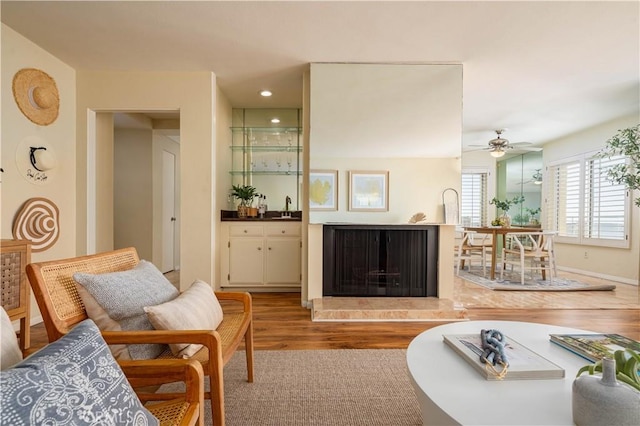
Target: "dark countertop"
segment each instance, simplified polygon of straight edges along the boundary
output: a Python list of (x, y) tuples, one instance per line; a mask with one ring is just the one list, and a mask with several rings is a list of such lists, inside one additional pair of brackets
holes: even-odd
[(236, 221), (245, 222), (249, 221), (262, 222), (270, 221), (281, 222), (300, 222), (302, 219), (302, 211), (290, 211), (292, 217), (289, 219), (281, 219), (282, 211), (267, 211), (264, 216), (264, 218), (256, 217), (239, 218), (236, 210), (221, 210), (221, 221)]

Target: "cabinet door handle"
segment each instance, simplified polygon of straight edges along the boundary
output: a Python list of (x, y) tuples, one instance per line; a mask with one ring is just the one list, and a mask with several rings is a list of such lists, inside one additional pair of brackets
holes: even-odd
[(262, 250), (262, 247), (260, 247), (256, 248), (260, 251)]
[(245, 233), (247, 233), (248, 232), (246, 228), (245, 230), (242, 231)]
[(282, 230), (281, 233), (284, 234), (285, 232), (285, 230)]
[(272, 248), (270, 247), (268, 247), (268, 250), (272, 250)]

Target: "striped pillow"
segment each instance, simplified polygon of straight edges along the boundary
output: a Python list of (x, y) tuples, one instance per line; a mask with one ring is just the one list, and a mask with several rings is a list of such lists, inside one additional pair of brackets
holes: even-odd
[[(222, 308), (210, 285), (200, 280), (195, 280), (190, 287), (173, 300), (159, 305), (143, 307), (150, 322), (156, 329), (169, 330), (215, 330), (223, 320), (223, 313)], [(171, 344), (170, 347), (173, 354), (188, 359), (201, 349), (202, 345), (198, 344)]]

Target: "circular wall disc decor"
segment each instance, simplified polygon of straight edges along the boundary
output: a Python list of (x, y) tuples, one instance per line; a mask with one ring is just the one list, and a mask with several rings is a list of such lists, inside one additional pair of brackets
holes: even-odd
[(56, 205), (52, 201), (45, 198), (31, 198), (26, 201), (14, 219), (13, 230), (13, 235), (15, 239), (23, 239), (31, 241), (32, 245), (30, 249), (34, 252), (40, 252), (45, 250), (54, 245), (59, 236), (59, 211)]
[(36, 185), (44, 185), (50, 183), (57, 173), (56, 167), (57, 163), (56, 153), (52, 145), (45, 140), (37, 136), (27, 136), (19, 142), (16, 151), (16, 163), (18, 170), (25, 180)]
[(44, 71), (32, 68), (25, 68), (17, 72), (13, 79), (13, 92), (14, 98), (21, 112), (31, 121), (36, 124), (44, 126), (51, 124), (57, 119), (59, 111), (59, 94), (57, 86), (54, 79)]

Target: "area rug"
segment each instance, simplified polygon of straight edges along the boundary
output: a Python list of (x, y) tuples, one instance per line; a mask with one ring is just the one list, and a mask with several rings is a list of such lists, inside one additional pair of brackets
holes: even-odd
[(497, 276), (495, 281), (491, 281), (490, 278), (475, 274), (475, 273), (461, 270), (459, 276), (464, 279), (473, 283), (492, 290), (513, 291), (607, 291), (614, 290), (617, 286), (610, 284), (589, 284), (566, 278), (560, 277), (554, 278), (553, 281), (540, 279), (533, 280), (525, 276), (525, 281), (523, 286), (521, 283), (519, 274), (505, 274), (503, 281)]
[[(246, 368), (244, 351), (237, 352), (224, 368), (225, 394), (225, 418), (227, 426), (343, 425), (348, 426), (364, 425), (397, 426), (422, 424), (419, 406), (408, 376), (406, 365), (406, 351), (397, 349), (337, 349), (324, 350), (255, 351), (254, 383), (246, 383)], [(207, 426), (212, 424), (210, 402), (206, 402), (205, 414)], [(170, 384), (162, 386), (159, 391), (169, 391), (181, 388), (183, 384)]]

